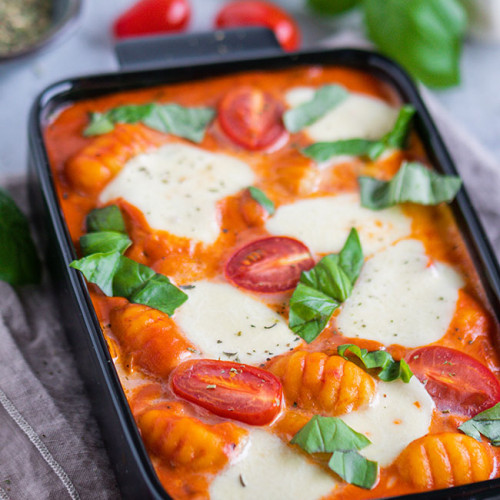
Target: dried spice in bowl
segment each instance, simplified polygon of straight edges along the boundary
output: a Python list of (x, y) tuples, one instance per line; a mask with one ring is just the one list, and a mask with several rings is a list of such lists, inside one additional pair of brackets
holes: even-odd
[(52, 0), (1, 0), (0, 5), (0, 56), (17, 52), (29, 47), (35, 43), (47, 32), (50, 27), (52, 18)]

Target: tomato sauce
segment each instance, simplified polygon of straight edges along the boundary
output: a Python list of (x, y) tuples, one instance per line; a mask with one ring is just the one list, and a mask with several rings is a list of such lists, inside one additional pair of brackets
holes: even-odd
[[(170, 385), (169, 373), (191, 347), (172, 320), (157, 311), (136, 311), (136, 315), (145, 314), (156, 329), (142, 330), (131, 336), (126, 320), (116, 320), (117, 311), (129, 307), (127, 299), (106, 297), (95, 285), (89, 285), (91, 297), (133, 413), (139, 423), (158, 476), (171, 496), (181, 499), (206, 498), (212, 477), (224, 468), (244, 440), (246, 430), (235, 420), (218, 417), (176, 396)], [(99, 192), (131, 157), (162, 144), (187, 141), (149, 129), (141, 124), (121, 124), (104, 136), (84, 137), (82, 132), (88, 124), (89, 113), (106, 111), (116, 106), (152, 102), (174, 102), (186, 106), (210, 106), (218, 109), (222, 100), (236, 87), (253, 87), (282, 103), (284, 91), (297, 86), (317, 86), (338, 83), (350, 90), (381, 99), (392, 105), (401, 105), (395, 91), (375, 78), (351, 69), (317, 66), (266, 72), (251, 72), (115, 94), (77, 102), (60, 111), (45, 129), (45, 140), (60, 202), (74, 245), (85, 232), (85, 216), (98, 205)], [(357, 177), (362, 174), (390, 180), (404, 160), (428, 162), (422, 145), (415, 133), (411, 135), (408, 148), (373, 163), (355, 159), (318, 173), (312, 161), (298, 151), (310, 143), (303, 133), (285, 136), (277, 149), (250, 150), (230, 139), (215, 120), (210, 126), (199, 148), (235, 156), (250, 165), (258, 177), (257, 186), (268, 194), (278, 206), (296, 201), (306, 196), (312, 197), (358, 190)], [(184, 285), (202, 279), (224, 281), (224, 265), (235, 250), (255, 240), (269, 236), (264, 225), (267, 215), (245, 192), (225, 199), (218, 204), (221, 231), (216, 243), (208, 246), (150, 228), (142, 213), (124, 200), (116, 201), (124, 215), (129, 235), (133, 243), (125, 255)], [(464, 277), (465, 285), (460, 291), (455, 314), (446, 334), (435, 344), (463, 351), (486, 366), (498, 380), (500, 363), (496, 342), (498, 329), (473, 265), (448, 206), (424, 207), (409, 204), (402, 209), (412, 221), (412, 237), (422, 241), (430, 258), (450, 264)], [(328, 498), (377, 498), (412, 493), (418, 490), (403, 480), (395, 464), (381, 469), (379, 481), (371, 491), (347, 484), (337, 489)], [(335, 354), (337, 345), (351, 342), (370, 350), (384, 347), (376, 341), (344, 338), (336, 331), (335, 314), (329, 325), (314, 343), (301, 345), (300, 349)], [(305, 424), (312, 413), (288, 406), (269, 428), (287, 442)], [(468, 418), (462, 415), (434, 410), (430, 433), (457, 432), (457, 426)], [(271, 307), (286, 317), (291, 290), (264, 297)], [(397, 359), (406, 358), (413, 349), (391, 344), (387, 350)], [(191, 446), (198, 447), (211, 458), (207, 463), (190, 459)], [(159, 348), (159, 332), (174, 346), (173, 350)], [(186, 427), (197, 443), (187, 443), (181, 435)], [(496, 461), (500, 456), (497, 449), (487, 445)], [(161, 457), (164, 450), (170, 453), (170, 461)], [(496, 464), (490, 477), (498, 477)]]

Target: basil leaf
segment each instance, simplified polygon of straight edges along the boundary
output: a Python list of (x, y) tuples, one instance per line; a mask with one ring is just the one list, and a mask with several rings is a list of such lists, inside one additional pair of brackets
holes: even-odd
[(331, 254), (324, 257), (309, 271), (303, 271), (298, 285), (294, 291), (290, 300), (289, 327), (308, 343), (312, 342), (326, 326), (334, 310), (351, 294), (353, 286), (358, 276), (364, 260), (357, 230), (353, 228), (350, 233), (339, 255)]
[(299, 131), (310, 125), (322, 117), (328, 112), (345, 100), (348, 96), (348, 92), (344, 87), (337, 85), (325, 85), (317, 90), (311, 100), (291, 109), (287, 110), (283, 115), (283, 121), (288, 131), (294, 133)]
[(97, 285), (106, 296), (113, 296), (113, 280), (121, 258), (123, 258), (119, 252), (111, 252), (109, 253), (98, 253), (87, 256), (79, 260), (74, 261), (70, 263), (70, 267), (81, 271), (87, 280), (88, 281)]
[(395, 361), (389, 352), (382, 350), (372, 351), (370, 352), (354, 344), (346, 344), (337, 346), (337, 354), (347, 359), (349, 358), (345, 354), (348, 349), (354, 355), (358, 357), (366, 369), (382, 368), (378, 375), (381, 380), (388, 382), (400, 379), (405, 383), (408, 383), (413, 375), (407, 363), (403, 360)]
[(336, 15), (351, 9), (360, 3), (361, 0), (307, 0), (307, 5), (313, 10), (317, 13), (323, 15)]
[(275, 211), (275, 207), (273, 202), (267, 196), (263, 191), (255, 187), (251, 186), (248, 189), (251, 197), (265, 209), (269, 215), (273, 215)]
[(474, 438), (479, 441), (481, 441), (481, 434), (490, 440), (493, 446), (500, 446), (500, 403), (497, 403), (496, 405), (476, 415), (471, 419), (462, 424), (457, 428), (467, 435)]
[(343, 479), (347, 482), (366, 489), (371, 489), (377, 481), (378, 473), (378, 465), (376, 462), (367, 460), (367, 459), (354, 450), (339, 450), (334, 452), (328, 464), (331, 470), (335, 472)]
[(42, 266), (32, 239), (30, 233), (29, 225), (26, 218), (16, 205), (12, 198), (4, 190), (0, 188), (0, 280), (5, 281), (12, 285), (16, 285), (35, 284), (40, 282)]
[(404, 105), (400, 110), (393, 129), (378, 141), (359, 139), (354, 139), (342, 140), (331, 142), (319, 142), (307, 147), (302, 150), (304, 154), (318, 162), (324, 162), (334, 156), (343, 155), (367, 157), (375, 161), (385, 150), (390, 148), (403, 149), (405, 145), (409, 131), (411, 121), (416, 111), (414, 107), (410, 105)]
[(453, 85), (459, 83), (459, 62), (462, 39), (465, 33), (467, 21), (465, 10), (458, 0), (420, 0), (416, 1), (402, 0), (364, 0), (363, 4), (365, 17), (365, 22), (369, 36), (382, 52), (395, 59), (414, 75), (428, 85), (438, 87)]
[(432, 171), (422, 164), (415, 162), (405, 162), (394, 177), (388, 182), (382, 181), (369, 177), (359, 177), (361, 197), (361, 205), (372, 210), (377, 210), (389, 207), (399, 203), (410, 202), (425, 205), (436, 205), (442, 202), (450, 202), (455, 197), (461, 186), (462, 181), (459, 177), (442, 175)]
[(172, 284), (166, 276), (160, 274), (156, 274), (147, 281), (143, 288), (131, 295), (129, 299), (131, 302), (146, 305), (155, 309), (162, 311), (170, 316), (174, 313), (175, 309), (185, 302), (188, 297), (186, 294)]
[(129, 258), (123, 257), (121, 258), (113, 280), (113, 296), (120, 296), (128, 298), (142, 288), (148, 280), (152, 278), (156, 274), (154, 270)]
[(85, 256), (96, 253), (106, 253), (118, 251), (123, 254), (127, 248), (131, 245), (131, 241), (126, 234), (112, 231), (102, 231), (85, 234), (80, 239), (80, 245), (82, 253)]
[(314, 415), (305, 426), (301, 428), (297, 434), (292, 438), (291, 443), (299, 445), (303, 450), (309, 453), (314, 453), (318, 452), (325, 453), (331, 453), (340, 450), (362, 449), (372, 443), (362, 434), (355, 431), (346, 424), (340, 418), (332, 417), (326, 417)]
[(91, 122), (84, 132), (85, 136), (97, 135), (111, 131), (116, 123), (135, 123), (140, 122), (153, 129), (187, 139), (197, 143), (202, 141), (207, 127), (215, 115), (215, 111), (211, 108), (205, 107), (186, 107), (175, 104), (163, 104), (150, 103), (142, 105), (127, 105), (114, 108), (105, 113), (95, 113), (91, 115)]
[(112, 231), (126, 234), (126, 226), (121, 211), (117, 205), (112, 205), (92, 210), (86, 217), (86, 224), (88, 232)]

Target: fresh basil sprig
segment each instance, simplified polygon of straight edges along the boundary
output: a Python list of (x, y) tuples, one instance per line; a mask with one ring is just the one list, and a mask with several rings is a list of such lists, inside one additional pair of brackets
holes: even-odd
[(142, 105), (129, 105), (113, 108), (105, 113), (92, 113), (91, 122), (84, 131), (85, 136), (99, 135), (112, 131), (116, 123), (134, 123), (141, 122), (150, 128), (190, 140), (199, 144), (203, 139), (207, 127), (214, 117), (216, 112), (211, 108), (205, 107), (186, 107), (175, 104), (165, 104), (149, 103)]
[(467, 22), (465, 10), (458, 0), (420, 0), (416, 1), (400, 0), (363, 0), (365, 22), (368, 34), (382, 52), (395, 59), (404, 66), (415, 76), (428, 85), (438, 87), (453, 85), (459, 83), (459, 63), (462, 39), (465, 33)]
[(252, 198), (264, 208), (269, 215), (273, 215), (275, 211), (275, 206), (272, 200), (270, 200), (264, 192), (258, 188), (251, 185), (248, 189), (250, 194)]
[(312, 99), (294, 108), (287, 110), (283, 115), (283, 121), (287, 130), (293, 133), (298, 132), (308, 126), (315, 122), (332, 109), (344, 101), (348, 96), (348, 92), (344, 87), (337, 85), (326, 85), (316, 90)]
[(474, 438), (479, 441), (481, 441), (481, 434), (490, 440), (493, 446), (500, 446), (500, 403), (497, 403), (496, 405), (474, 416), (474, 417), (460, 425), (458, 428), (467, 435)]
[(330, 254), (324, 257), (310, 271), (303, 271), (299, 282), (291, 297), (290, 304), (289, 325), (291, 329), (308, 343), (312, 342), (321, 332), (325, 327), (335, 309), (351, 294), (353, 286), (360, 272), (364, 259), (357, 231), (353, 228), (339, 254)]
[(373, 369), (380, 368), (381, 370), (377, 376), (382, 380), (388, 382), (399, 379), (408, 384), (413, 374), (407, 363), (403, 360), (395, 361), (389, 352), (382, 350), (372, 351), (368, 351), (359, 347), (354, 344), (344, 344), (337, 347), (338, 354), (346, 359), (348, 359), (345, 353), (349, 351), (360, 359), (366, 369)]
[(35, 284), (40, 282), (42, 266), (32, 239), (30, 233), (29, 225), (26, 218), (6, 191), (0, 188), (0, 280), (5, 281), (12, 285), (18, 285)]
[(360, 187), (361, 201), (361, 206), (374, 210), (380, 210), (400, 203), (409, 202), (425, 205), (436, 205), (442, 202), (448, 202), (452, 201), (460, 189), (462, 182), (460, 178), (456, 176), (441, 175), (431, 170), (424, 165), (417, 162), (404, 162), (393, 178), (389, 181), (383, 181), (370, 177), (358, 177)]
[(393, 128), (379, 140), (353, 139), (342, 140), (330, 142), (318, 142), (307, 147), (302, 150), (304, 154), (318, 162), (323, 162), (328, 160), (334, 156), (344, 155), (366, 157), (373, 161), (377, 159), (384, 151), (391, 148), (398, 149), (404, 149), (410, 128), (411, 121), (416, 111), (414, 107), (410, 105), (404, 105), (400, 110)]
[(92, 211), (87, 218), (87, 228), (99, 230), (90, 232), (80, 238), (80, 244), (84, 257), (71, 263), (71, 267), (82, 272), (88, 281), (97, 285), (108, 296), (119, 296), (127, 298), (131, 302), (146, 305), (171, 315), (179, 306), (187, 300), (187, 295), (172, 284), (166, 276), (156, 273), (150, 268), (122, 255), (131, 243), (127, 235), (118, 231), (125, 230), (125, 224), (119, 208), (115, 205)]
[(357, 486), (368, 489), (375, 484), (378, 473), (378, 463), (366, 459), (357, 452), (372, 443), (362, 434), (355, 431), (340, 419), (335, 417), (324, 417), (316, 415), (291, 439), (291, 444), (296, 444), (308, 453), (332, 453), (329, 463), (330, 468), (346, 481)]

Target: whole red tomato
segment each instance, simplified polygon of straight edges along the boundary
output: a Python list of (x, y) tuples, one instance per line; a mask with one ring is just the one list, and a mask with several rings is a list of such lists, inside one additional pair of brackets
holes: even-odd
[(140, 0), (118, 17), (113, 26), (113, 31), (116, 38), (125, 38), (140, 35), (148, 35), (159, 34), (167, 32), (177, 32), (183, 30), (188, 24), (190, 17), (190, 8), (188, 0)]
[(252, 0), (241, 0), (232, 2), (222, 8), (218, 14), (215, 21), (217, 28), (221, 28), (245, 26), (263, 26), (268, 27), (273, 30), (279, 42), (285, 51), (294, 51), (300, 46), (300, 33), (298, 25), (291, 16), (275, 5), (264, 1)]

